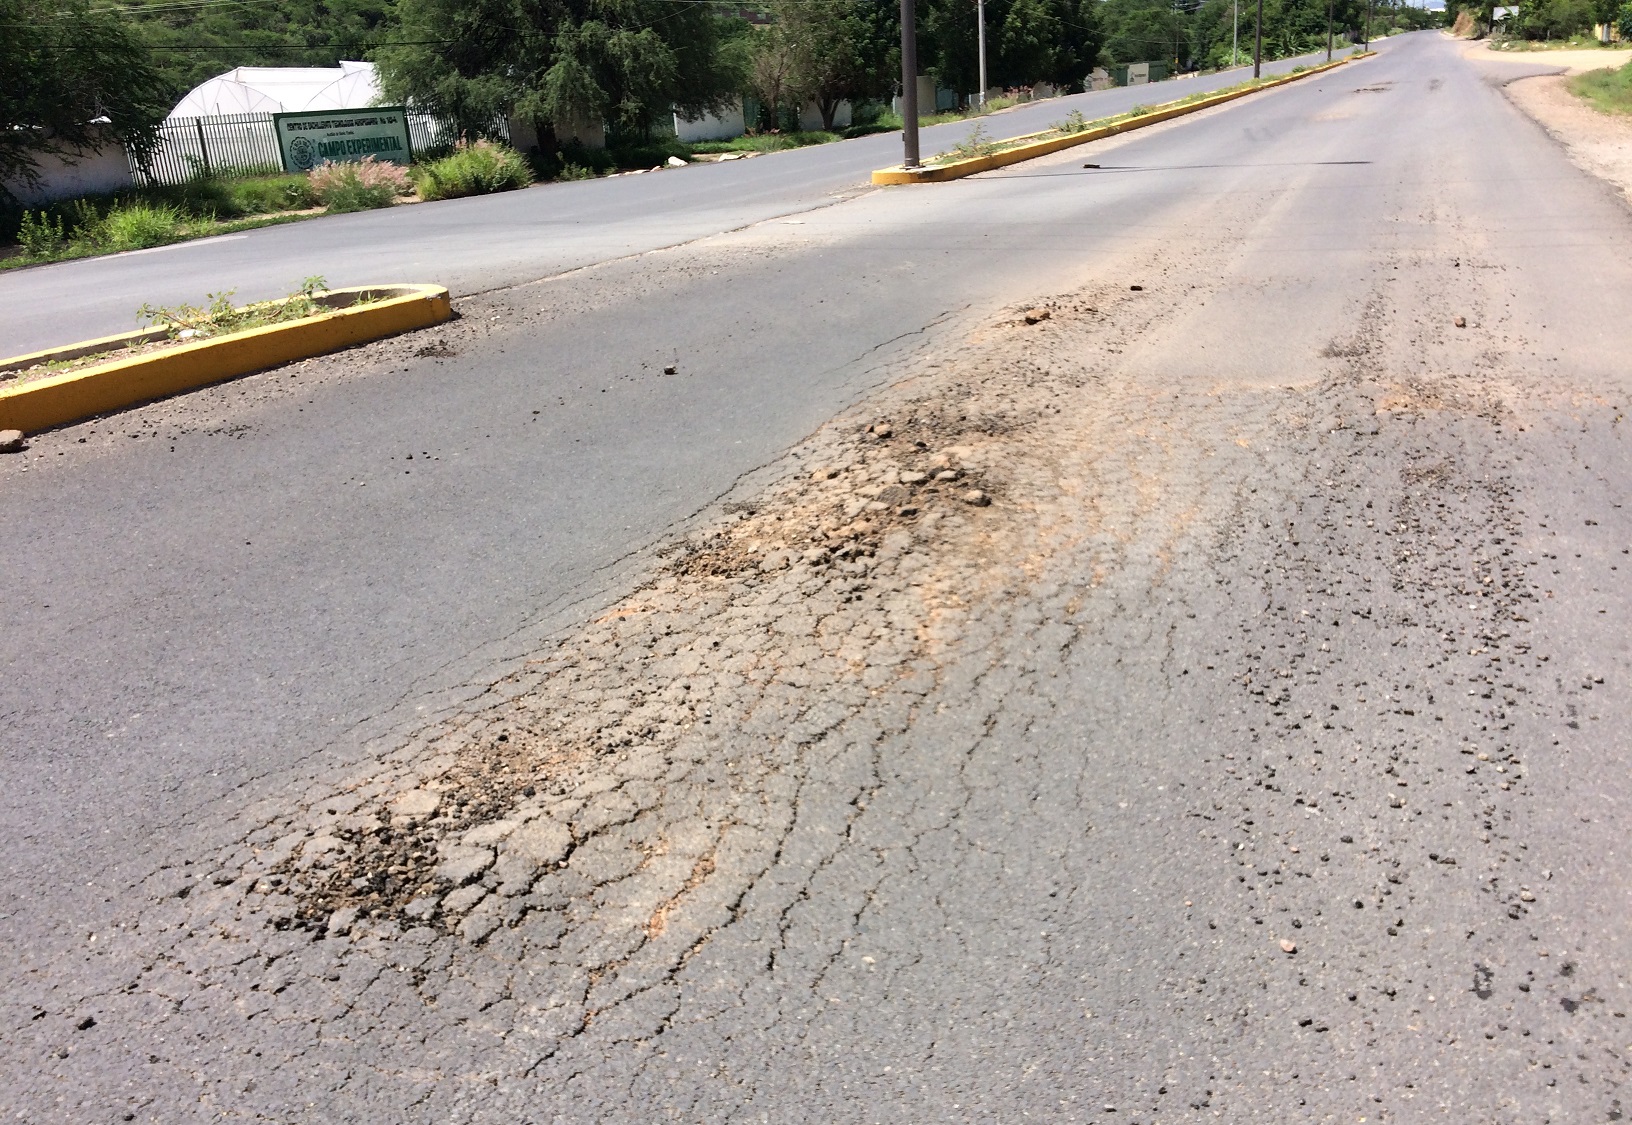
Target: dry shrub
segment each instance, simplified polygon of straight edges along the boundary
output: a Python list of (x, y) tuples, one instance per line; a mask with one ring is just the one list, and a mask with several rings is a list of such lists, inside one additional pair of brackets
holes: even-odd
[(340, 163), (326, 162), (313, 169), (309, 175), (313, 194), (331, 212), (347, 212), (391, 206), (397, 196), (409, 193), (413, 187), (407, 170), (393, 163), (377, 161), (373, 156), (366, 156), (361, 161)]

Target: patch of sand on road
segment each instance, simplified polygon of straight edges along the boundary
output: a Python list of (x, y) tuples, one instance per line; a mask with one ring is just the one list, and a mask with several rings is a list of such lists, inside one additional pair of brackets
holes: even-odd
[[(1627, 201), (1632, 202), (1632, 119), (1605, 114), (1591, 107), (1567, 89), (1564, 74), (1523, 79), (1505, 86), (1509, 98), (1564, 146), (1572, 161), (1584, 170), (1613, 184)], [(1594, 52), (1555, 52), (1567, 56)]]

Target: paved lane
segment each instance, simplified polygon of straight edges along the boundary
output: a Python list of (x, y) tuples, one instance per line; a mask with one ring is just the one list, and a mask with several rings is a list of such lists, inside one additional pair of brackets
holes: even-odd
[[(134, 310), (144, 304), (198, 303), (205, 293), (234, 288), (239, 298), (255, 301), (285, 294), (314, 273), (336, 286), (406, 279), (443, 283), (459, 296), (514, 284), (820, 207), (868, 184), (871, 170), (900, 160), (900, 134), (881, 135), (726, 164), (695, 165), (680, 172), (545, 186), (519, 193), (335, 217), (105, 258), (39, 267), (0, 276), (0, 354), (11, 355), (136, 327)], [(1013, 136), (1046, 128), (1076, 108), (1091, 119), (1240, 82), (1246, 72), (1239, 70), (1157, 84), (1087, 93), (1016, 108), (986, 120), (993, 136)], [(943, 151), (965, 138), (972, 126), (954, 123), (923, 131), (924, 153)], [(1267, 73), (1281, 73), (1314, 58), (1268, 63)]]
[(1625, 697), (1632, 661), (1619, 621), (1632, 485), (1621, 446), (1632, 219), (1438, 36), (1415, 36), (1359, 69), (1107, 144), (932, 191), (894, 191), (467, 303), (459, 325), (41, 439), (26, 460), (1, 462), (13, 628), (5, 636), (4, 940), (21, 956), (4, 989), (6, 1107), (28, 1120), (992, 1120), (1590, 1120), (1623, 1112), (1627, 941)]

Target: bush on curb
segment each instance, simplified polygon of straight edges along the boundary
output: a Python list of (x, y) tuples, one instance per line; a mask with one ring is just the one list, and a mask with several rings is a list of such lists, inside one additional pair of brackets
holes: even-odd
[(326, 162), (312, 169), (309, 175), (312, 194), (332, 213), (345, 213), (391, 206), (397, 197), (411, 190), (412, 185), (407, 171), (394, 163), (376, 161), (371, 155), (360, 161), (340, 163)]
[(470, 144), (461, 144), (453, 154), (417, 167), (414, 176), (421, 197), (428, 201), (491, 193), (526, 187), (533, 182), (532, 173), (525, 158), (509, 147), (483, 140)]

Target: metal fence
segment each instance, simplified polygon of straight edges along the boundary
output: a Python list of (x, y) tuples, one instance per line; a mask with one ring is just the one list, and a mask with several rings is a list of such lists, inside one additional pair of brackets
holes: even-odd
[[(129, 163), (136, 183), (175, 184), (206, 175), (274, 173), (282, 170), (281, 157), (270, 112), (200, 117), (169, 118), (160, 124), (157, 145), (145, 168), (132, 157)], [(429, 114), (410, 111), (407, 116), (413, 155), (434, 154), (452, 147), (460, 133), (451, 121)], [(507, 121), (495, 121), (490, 131), (509, 140)]]

